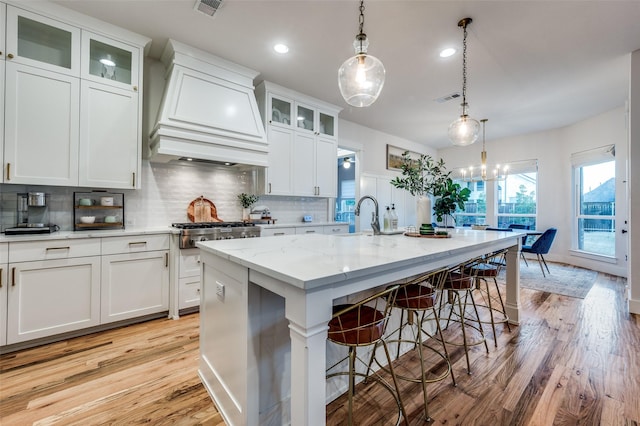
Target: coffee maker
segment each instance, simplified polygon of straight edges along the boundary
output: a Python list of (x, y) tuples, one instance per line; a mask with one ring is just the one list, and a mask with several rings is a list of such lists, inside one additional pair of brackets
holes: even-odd
[(27, 193), (17, 193), (17, 223), (15, 227), (5, 229), (5, 234), (9, 235), (24, 234), (36, 234), (49, 233), (59, 230), (58, 226), (49, 224), (49, 214), (47, 204), (47, 194), (40, 192), (31, 192)]

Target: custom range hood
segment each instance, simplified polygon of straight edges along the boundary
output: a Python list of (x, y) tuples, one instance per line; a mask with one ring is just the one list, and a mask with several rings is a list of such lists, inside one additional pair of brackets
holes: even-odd
[(254, 93), (253, 80), (260, 73), (175, 41), (169, 40), (160, 59), (166, 67), (165, 88), (156, 123), (150, 136), (149, 160), (159, 162), (167, 162), (173, 160), (190, 160), (215, 164), (232, 165), (267, 166), (268, 144)]

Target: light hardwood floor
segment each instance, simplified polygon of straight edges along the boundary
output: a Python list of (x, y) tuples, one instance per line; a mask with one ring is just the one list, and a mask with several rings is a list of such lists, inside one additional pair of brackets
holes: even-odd
[[(510, 332), (499, 326), (497, 350), (491, 344), (489, 355), (480, 346), (472, 350), (472, 375), (468, 375), (462, 349), (452, 350), (452, 358), (458, 386), (454, 388), (449, 379), (429, 386), (429, 405), (434, 425), (636, 425), (640, 423), (640, 318), (627, 313), (624, 280), (601, 273), (587, 298), (579, 299), (522, 289), (523, 321)], [(0, 425), (56, 424), (75, 425), (124, 425), (135, 424), (170, 425), (224, 425), (197, 376), (198, 350), (198, 314), (192, 314), (177, 320), (158, 320), (0, 356)], [(392, 411), (392, 401), (373, 386), (358, 393), (369, 407), (359, 411), (358, 424), (386, 424), (380, 413)], [(419, 385), (402, 383), (410, 425), (424, 424)], [(327, 406), (328, 424), (346, 424), (341, 399)], [(417, 358), (409, 353), (396, 362), (399, 369), (416, 369)]]

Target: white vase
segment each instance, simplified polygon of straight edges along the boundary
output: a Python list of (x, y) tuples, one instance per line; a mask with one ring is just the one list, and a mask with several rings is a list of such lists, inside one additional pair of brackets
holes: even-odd
[(243, 208), (242, 211), (242, 220), (245, 221), (249, 221), (250, 217), (250, 208)]
[(417, 204), (416, 225), (418, 228), (423, 224), (432, 224), (432, 215), (431, 200), (429, 196), (425, 196), (419, 195), (416, 200)]

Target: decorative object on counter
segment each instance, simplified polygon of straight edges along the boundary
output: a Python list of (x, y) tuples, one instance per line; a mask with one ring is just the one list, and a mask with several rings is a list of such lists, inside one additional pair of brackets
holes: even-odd
[(250, 220), (250, 209), (260, 198), (256, 195), (250, 195), (245, 193), (241, 193), (237, 196), (243, 208), (242, 217), (242, 221), (246, 221)]
[(363, 31), (364, 25), (364, 1), (361, 0), (359, 10), (360, 10), (359, 21), (359, 31), (353, 44), (355, 51), (355, 56), (348, 59), (341, 65), (338, 71), (338, 82), (340, 91), (345, 101), (350, 105), (357, 107), (367, 107), (374, 103), (380, 94), (385, 80), (385, 69), (381, 61), (375, 57), (367, 54), (369, 43), (366, 35)]
[(466, 60), (467, 58), (467, 26), (472, 23), (472, 18), (462, 18), (457, 25), (463, 29), (463, 70), (462, 75), (463, 79), (461, 113), (460, 117), (450, 124), (448, 131), (448, 135), (453, 145), (462, 146), (467, 146), (473, 144), (479, 138), (480, 123), (467, 115), (468, 104), (466, 100), (467, 80)]
[(215, 204), (201, 195), (201, 196), (193, 200), (189, 205), (187, 209), (187, 216), (190, 221), (195, 223), (206, 222), (223, 222), (217, 215), (217, 209)]
[(75, 192), (73, 197), (74, 203), (74, 230), (118, 229), (124, 229), (124, 193), (115, 193), (99, 190), (95, 190), (90, 192)]
[(433, 209), (438, 222), (444, 222), (445, 228), (448, 227), (447, 221), (455, 212), (457, 206), (461, 211), (465, 211), (465, 203), (469, 198), (471, 191), (467, 188), (463, 188), (458, 184), (453, 182), (452, 178), (447, 178), (445, 182), (436, 188), (433, 194), (436, 198)]
[(405, 151), (402, 155), (401, 165), (402, 177), (397, 177), (390, 181), (394, 187), (407, 190), (412, 195), (417, 197), (417, 217), (416, 215), (417, 226), (431, 223), (431, 201), (429, 196), (434, 194), (445, 182), (451, 172), (446, 172), (446, 168), (442, 159), (436, 161), (429, 155), (420, 154), (417, 158), (408, 151)]

